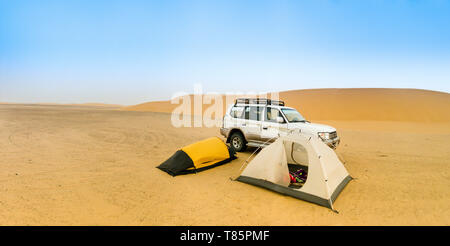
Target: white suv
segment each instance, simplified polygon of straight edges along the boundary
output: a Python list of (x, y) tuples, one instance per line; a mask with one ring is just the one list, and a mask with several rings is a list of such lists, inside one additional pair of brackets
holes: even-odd
[(220, 129), (221, 134), (227, 138), (227, 142), (237, 151), (244, 151), (247, 146), (258, 147), (263, 147), (276, 140), (277, 137), (285, 135), (293, 131), (297, 131), (302, 134), (317, 135), (330, 147), (334, 149), (338, 146), (340, 139), (337, 135), (336, 129), (327, 125), (312, 123), (308, 121), (295, 109), (290, 107), (286, 107), (283, 101), (277, 101), (268, 99), (254, 98), (240, 98), (236, 100), (235, 104), (229, 107), (223, 119), (222, 127)]

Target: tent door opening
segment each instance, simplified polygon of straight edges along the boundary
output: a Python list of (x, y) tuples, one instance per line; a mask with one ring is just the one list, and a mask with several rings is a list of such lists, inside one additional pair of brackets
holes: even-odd
[(308, 155), (305, 147), (300, 144), (294, 142), (288, 143), (290, 142), (285, 142), (284, 144), (286, 148), (286, 154), (287, 156), (290, 181), (289, 188), (296, 189), (301, 189), (306, 182), (307, 178), (309, 161)]
[(305, 166), (297, 164), (288, 164), (289, 173), (291, 181), (291, 182), (288, 187), (291, 188), (295, 189), (299, 189), (303, 187), (303, 186), (306, 182), (308, 173), (308, 166)]

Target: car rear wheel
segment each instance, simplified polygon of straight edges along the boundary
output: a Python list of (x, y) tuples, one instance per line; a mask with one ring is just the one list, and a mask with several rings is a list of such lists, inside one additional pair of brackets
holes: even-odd
[(237, 152), (240, 152), (245, 151), (246, 147), (247, 147), (246, 144), (245, 140), (241, 133), (236, 132), (235, 134), (234, 132), (230, 138), (230, 144), (233, 149)]

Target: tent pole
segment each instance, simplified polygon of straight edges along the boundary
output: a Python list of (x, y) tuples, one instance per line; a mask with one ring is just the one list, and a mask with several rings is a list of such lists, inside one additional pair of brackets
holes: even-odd
[[(269, 142), (270, 141), (276, 138), (279, 138), (280, 137), (278, 133), (278, 136), (270, 138), (270, 139), (265, 142), (254, 151), (253, 152), (242, 164), (239, 170), (239, 172), (240, 174), (242, 170), (244, 166), (244, 165), (249, 163), (248, 160), (260, 149), (262, 149), (262, 146)], [(234, 178), (230, 177), (230, 180), (234, 181), (238, 178)]]

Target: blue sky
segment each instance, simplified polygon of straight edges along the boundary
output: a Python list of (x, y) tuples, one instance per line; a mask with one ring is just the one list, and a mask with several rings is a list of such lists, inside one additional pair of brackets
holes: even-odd
[(230, 1), (112, 1), (44, 1), (12, 1), (0, 0), (0, 102), (47, 102), (70, 103), (97, 102), (127, 104), (134, 104), (152, 100), (168, 99), (178, 91), (192, 92), (196, 83), (201, 83), (205, 92), (257, 92), (315, 88), (382, 87), (427, 89), (450, 92), (450, 1), (299, 1)]

